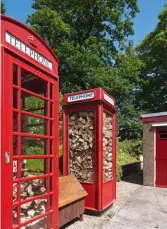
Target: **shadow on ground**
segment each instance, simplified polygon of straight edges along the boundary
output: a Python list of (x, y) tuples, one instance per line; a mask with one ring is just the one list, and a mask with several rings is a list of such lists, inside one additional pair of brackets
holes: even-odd
[(142, 172), (138, 173), (131, 174), (122, 178), (123, 181), (130, 183), (138, 184), (143, 185), (143, 172), (141, 171)]

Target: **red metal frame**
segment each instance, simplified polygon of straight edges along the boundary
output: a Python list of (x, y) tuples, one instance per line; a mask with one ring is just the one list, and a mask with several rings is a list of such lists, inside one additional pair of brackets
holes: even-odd
[(160, 131), (162, 127), (156, 127), (156, 186), (158, 187), (162, 187), (166, 188), (167, 186), (167, 138), (160, 138)]
[[(63, 120), (63, 175), (68, 175), (68, 121), (68, 117), (71, 112), (90, 111), (95, 111), (96, 115), (95, 116), (95, 181), (92, 185), (92, 183), (80, 182), (88, 193), (88, 197), (86, 197), (85, 206), (86, 210), (92, 210), (97, 212), (101, 212), (115, 201), (116, 197), (116, 122), (115, 99), (107, 94), (105, 91), (100, 88), (95, 88), (97, 89), (93, 89), (66, 94), (64, 95)], [(111, 114), (112, 118), (113, 126), (113, 138), (112, 136), (113, 144), (113, 179), (103, 183), (103, 146), (102, 142), (103, 136), (103, 112), (107, 112), (107, 113)], [(93, 98), (83, 99), (80, 101), (68, 101), (69, 96), (82, 95), (80, 94), (90, 93), (93, 92), (94, 94)], [(108, 96), (113, 104), (109, 103), (104, 97), (104, 93)]]
[[(1, 21), (2, 29), (1, 51), (2, 57), (1, 64), (2, 68), (1, 87), (1, 132), (1, 141), (2, 143), (0, 160), (1, 166), (1, 187), (0, 191), (1, 201), (1, 209), (0, 216), (1, 218), (0, 227), (6, 229), (18, 229), (36, 220), (47, 216), (47, 229), (51, 229), (51, 222), (53, 229), (58, 229), (58, 122), (59, 118), (58, 113), (58, 95), (59, 91), (58, 70), (58, 60), (56, 56), (39, 36), (34, 32), (24, 25), (12, 19), (2, 15)], [(46, 212), (41, 215), (37, 216), (22, 223), (21, 224), (19, 216), (18, 219), (17, 225), (13, 226), (13, 207), (18, 206), (17, 210), (18, 216), (20, 215), (20, 205), (40, 198), (47, 198), (47, 205)], [(37, 77), (46, 81), (47, 87), (47, 98), (21, 87), (21, 68), (25, 69)], [(20, 40), (29, 47), (52, 62), (53, 69), (49, 69), (11, 45), (5, 41), (5, 35), (6, 31)], [(21, 105), (20, 103), (22, 91), (46, 101), (47, 101), (47, 115), (44, 116), (21, 110)], [(47, 182), (47, 192), (44, 194), (32, 197), (25, 200), (21, 200), (20, 189), (21, 182), (36, 179), (40, 179), (45, 178)], [(47, 155), (21, 155), (21, 137), (31, 137), (41, 139), (47, 139)], [(45, 174), (26, 178), (21, 176), (21, 163), (22, 159), (47, 159), (47, 173)], [(24, 133), (21, 132), (21, 116), (22, 114), (48, 121), (47, 122), (47, 135)], [(18, 85), (13, 85), (13, 64), (18, 65)], [(13, 136), (18, 136), (18, 148), (17, 155), (13, 155)], [(18, 127), (17, 132), (13, 132), (13, 112), (17, 113), (17, 123)], [(13, 183), (17, 183), (18, 188), (17, 195), (17, 202), (13, 202)], [(17, 160), (17, 165), (18, 175), (16, 179), (13, 178), (13, 160)], [(13, 89), (17, 90), (17, 101), (18, 105), (17, 109), (13, 107)], [(5, 152), (9, 152), (11, 159), (9, 164), (5, 164)], [(53, 89), (53, 98), (50, 98), (50, 94), (51, 84)], [(35, 41), (35, 45), (29, 40), (30, 35)], [(52, 117), (50, 113), (50, 108), (51, 104), (53, 104)], [(52, 155), (50, 154), (51, 148), (51, 143), (52, 141), (53, 148)], [(50, 180), (51, 176), (53, 182), (51, 191)], [(53, 127), (53, 131), (52, 135), (50, 134), (51, 126)], [(51, 208), (50, 198), (52, 197), (53, 203)], [(50, 165), (53, 160), (52, 172)], [(50, 219), (52, 216), (52, 223)]]
[[(112, 118), (113, 132), (112, 140), (113, 144), (113, 159), (114, 163), (113, 164), (114, 168), (113, 171), (113, 175), (112, 179), (103, 183), (102, 196), (102, 203), (103, 209), (104, 209), (113, 203), (116, 199), (116, 113), (111, 110), (108, 105), (104, 104), (103, 112), (105, 112), (111, 115)], [(111, 191), (111, 187), (112, 185), (112, 189)], [(110, 202), (108, 201), (109, 199), (110, 201)]]
[[(94, 88), (96, 89), (91, 89), (77, 92), (69, 93), (64, 95), (63, 101), (63, 105), (77, 104), (94, 101), (104, 101), (107, 107), (107, 104), (110, 108), (111, 110), (111, 106), (114, 110), (116, 107), (116, 105), (115, 98), (111, 96), (107, 93), (101, 88)], [(92, 92), (94, 93), (94, 97), (90, 99), (84, 99), (81, 101), (68, 102), (68, 97), (70, 96), (74, 96), (79, 94), (90, 93), (88, 92)], [(104, 99), (104, 95), (105, 93), (108, 97), (112, 99), (114, 104), (112, 105), (107, 101)]]
[(167, 116), (156, 116), (158, 117), (153, 117), (141, 118), (141, 120), (143, 123), (148, 122), (154, 122), (163, 121), (167, 121)]

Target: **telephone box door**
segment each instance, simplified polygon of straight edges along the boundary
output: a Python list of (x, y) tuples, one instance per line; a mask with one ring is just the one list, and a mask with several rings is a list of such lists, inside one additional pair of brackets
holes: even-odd
[(58, 218), (57, 207), (57, 193), (54, 192), (57, 180), (56, 175), (57, 163), (55, 158), (54, 139), (55, 124), (54, 119), (54, 91), (57, 90), (55, 81), (46, 75), (6, 53), (5, 56), (5, 72), (2, 85), (2, 99), (3, 103), (2, 112), (2, 131), (3, 135), (2, 142), (2, 214), (2, 229), (26, 229), (45, 228), (43, 229), (58, 228), (53, 219)]
[(161, 127), (157, 127), (156, 130), (156, 186), (161, 187), (167, 187), (167, 127), (165, 126)]

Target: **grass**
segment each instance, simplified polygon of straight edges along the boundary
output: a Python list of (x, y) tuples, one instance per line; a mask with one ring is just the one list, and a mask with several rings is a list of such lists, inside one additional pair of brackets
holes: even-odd
[(39, 170), (37, 171), (41, 170), (39, 171), (44, 171), (44, 159), (28, 159), (26, 163), (26, 168), (29, 170)]
[(117, 155), (117, 164), (120, 165), (131, 163), (139, 161), (138, 160), (138, 158), (136, 156), (123, 153), (122, 151), (122, 153), (118, 152)]
[[(44, 171), (44, 160), (47, 160), (45, 159), (28, 159), (26, 163), (26, 166), (28, 170), (39, 170)], [(44, 152), (43, 148), (36, 146), (32, 146), (34, 147), (27, 147), (27, 151), (28, 155), (43, 155), (44, 153)]]

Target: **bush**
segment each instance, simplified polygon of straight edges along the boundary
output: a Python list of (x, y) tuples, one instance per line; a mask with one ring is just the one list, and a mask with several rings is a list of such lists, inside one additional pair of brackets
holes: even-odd
[(122, 167), (119, 165), (117, 165), (116, 172), (116, 181), (119, 182), (122, 178)]
[(143, 153), (143, 141), (139, 139), (135, 140), (128, 140), (120, 141), (118, 137), (117, 142), (117, 152), (119, 153), (123, 153), (127, 155), (132, 155), (137, 157), (141, 154)]
[(139, 159), (139, 155), (142, 154), (143, 150), (143, 144), (141, 140), (140, 139), (134, 140), (128, 140), (120, 141), (118, 137), (117, 142), (117, 171), (116, 169), (117, 182), (121, 180), (122, 176), (122, 170), (121, 165), (122, 165), (130, 163), (137, 162)]
[(124, 152), (119, 153), (121, 152), (117, 152), (117, 165), (122, 165), (130, 163), (137, 162), (138, 160), (139, 159), (135, 156), (123, 153)]

